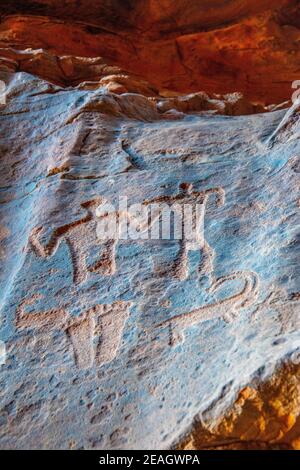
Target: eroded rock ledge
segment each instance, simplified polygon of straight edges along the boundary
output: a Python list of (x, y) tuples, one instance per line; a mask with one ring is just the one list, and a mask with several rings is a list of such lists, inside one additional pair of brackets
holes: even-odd
[(0, 46), (4, 47), (44, 49), (56, 55), (73, 55), (89, 57), (103, 57), (107, 61), (154, 84), (159, 89), (167, 89), (187, 94), (203, 90), (209, 93), (223, 94), (239, 91), (249, 100), (266, 105), (285, 101), (291, 97), (291, 82), (298, 79), (298, 70), (300, 58), (299, 45), (300, 36), (299, 29), (300, 16), (299, 3), (295, 0), (232, 0), (228, 1), (218, 0), (211, 1), (183, 0), (178, 1), (162, 0), (128, 1), (118, 0), (86, 2), (69, 1), (66, 5), (59, 0), (41, 0), (24, 2), (6, 2), (0, 8), (2, 15), (0, 31)]
[[(133, 94), (140, 95), (140, 98), (153, 113), (169, 119), (181, 119), (185, 113), (208, 111), (216, 114), (233, 115), (245, 115), (265, 112), (275, 109), (285, 108), (289, 105), (288, 101), (277, 105), (265, 106), (248, 101), (241, 93), (236, 92), (223, 95), (200, 92), (185, 95), (165, 90), (160, 91), (154, 86), (135, 75), (131, 75), (116, 66), (107, 64), (103, 58), (87, 58), (75, 56), (54, 56), (43, 50), (35, 50), (29, 49), (22, 51), (3, 47), (0, 51), (0, 72), (3, 80), (9, 83), (11, 73), (23, 71), (42, 78), (65, 89), (75, 87), (82, 90), (96, 90), (118, 95)], [(48, 86), (48, 92), (58, 92), (60, 88)]]

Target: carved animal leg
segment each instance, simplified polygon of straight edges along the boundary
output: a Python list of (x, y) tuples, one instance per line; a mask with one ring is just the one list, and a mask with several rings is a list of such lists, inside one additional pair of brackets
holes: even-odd
[(94, 346), (93, 344), (95, 328), (95, 321), (94, 317), (93, 312), (89, 311), (83, 319), (76, 320), (67, 328), (66, 332), (72, 343), (74, 351), (75, 362), (78, 367), (82, 369), (88, 368), (92, 366), (94, 362)]
[(49, 241), (45, 246), (41, 244), (40, 239), (39, 241), (40, 234), (42, 231), (42, 227), (35, 227), (31, 232), (29, 236), (29, 242), (33, 250), (36, 254), (38, 256), (45, 258), (51, 256), (56, 250), (58, 246), (59, 239), (55, 235), (53, 232)]
[(203, 245), (201, 249), (202, 258), (200, 263), (199, 266), (199, 274), (202, 275), (206, 275), (210, 276), (213, 271), (214, 250), (209, 245), (206, 240), (204, 240)]
[(99, 366), (110, 362), (115, 358), (120, 345), (126, 320), (129, 315), (129, 309), (130, 303), (124, 302), (117, 302), (114, 304), (105, 306), (103, 315), (99, 317), (99, 329), (100, 337), (96, 352), (96, 361)]
[(187, 245), (185, 241), (181, 241), (179, 253), (178, 254), (173, 267), (171, 271), (174, 277), (180, 280), (185, 280), (188, 276), (188, 252)]
[(117, 240), (110, 240), (106, 242), (103, 248), (101, 257), (95, 264), (88, 268), (90, 272), (97, 273), (105, 276), (109, 276), (113, 275), (116, 271), (116, 252)]
[(67, 245), (68, 245), (72, 261), (73, 271), (73, 282), (76, 284), (81, 284), (86, 280), (88, 271), (86, 265), (86, 258), (85, 260), (86, 255), (79, 241), (73, 238), (72, 239), (68, 237), (66, 240)]

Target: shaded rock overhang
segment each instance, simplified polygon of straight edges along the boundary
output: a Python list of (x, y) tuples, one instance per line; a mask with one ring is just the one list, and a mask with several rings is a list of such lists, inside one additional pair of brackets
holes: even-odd
[(29, 48), (41, 48), (58, 55), (67, 54), (88, 57), (102, 57), (114, 64), (149, 81), (160, 89), (166, 89), (181, 93), (188, 93), (203, 90), (214, 93), (241, 92), (249, 99), (266, 104), (279, 103), (291, 98), (291, 83), (299, 78), (300, 58), (300, 11), (299, 2), (295, 0), (226, 1), (222, 0), (180, 0), (175, 2), (170, 0), (122, 1), (75, 1), (62, 2), (57, 0), (21, 1), (10, 0), (0, 6), (1, 23), (0, 28), (0, 47)]

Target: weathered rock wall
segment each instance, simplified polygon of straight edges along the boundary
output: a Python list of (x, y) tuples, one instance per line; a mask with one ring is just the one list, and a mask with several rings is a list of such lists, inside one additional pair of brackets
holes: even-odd
[[(0, 78), (6, 82), (5, 101), (0, 106), (0, 262), (0, 339), (6, 347), (6, 359), (0, 366), (0, 448), (166, 449), (176, 445), (196, 423), (192, 440), (182, 446), (211, 447), (255, 442), (255, 446), (297, 447), (299, 428), (299, 325), (300, 319), (299, 222), (300, 126), (298, 102), (288, 110), (264, 105), (290, 99), (290, 80), (297, 76), (297, 54), (288, 54), (298, 41), (297, 5), (292, 2), (276, 2), (279, 10), (271, 10), (272, 2), (216, 2), (212, 12), (204, 1), (198, 13), (193, 2), (161, 2), (147, 2), (148, 10), (139, 10), (137, 2), (92, 2), (100, 10), (86, 9), (88, 2), (69, 2), (64, 10), (61, 2), (8, 2), (0, 27)], [(260, 31), (255, 57), (266, 77), (262, 88), (242, 76), (248, 65), (256, 78), (260, 72), (236, 56), (241, 68), (236, 83), (223, 67), (208, 70), (206, 82), (197, 58), (205, 42), (220, 48), (217, 38), (222, 32), (229, 50), (232, 38), (240, 45), (240, 32), (250, 20), (254, 26), (247, 33), (253, 46), (253, 30)], [(199, 205), (199, 229), (193, 239), (152, 239), (145, 237), (145, 219), (130, 206), (140, 203), (145, 210), (153, 203)], [(108, 221), (113, 210), (140, 229), (135, 238), (105, 240), (97, 234), (99, 220)], [(188, 81), (189, 74), (169, 53), (170, 63), (164, 61), (165, 45), (179, 42), (195, 40), (198, 46), (190, 57), (198, 81)], [(259, 20), (275, 31), (272, 42)], [(123, 45), (133, 38), (137, 54)], [(128, 208), (119, 207), (120, 197), (128, 197)], [(87, 30), (92, 17), (100, 30)], [(149, 45), (158, 51), (156, 66)], [(281, 70), (280, 86), (275, 78), (276, 67)], [(283, 372), (269, 378), (282, 362)], [(285, 29), (279, 18), (294, 22)], [(267, 54), (275, 43), (276, 59)], [(148, 58), (147, 74), (141, 55)], [(136, 41), (137, 29), (144, 48)], [(179, 18), (175, 27), (170, 18)], [(175, 90), (190, 92), (184, 96)]]
[[(2, 267), (1, 283), (2, 301), (2, 337), (7, 345), (7, 363), (1, 370), (2, 396), (1, 447), (84, 447), (163, 448), (172, 445), (189, 426), (197, 414), (221, 413), (237, 390), (258, 372), (267, 374), (278, 361), (296, 348), (299, 317), (299, 246), (297, 241), (299, 170), (297, 109), (290, 121), (269, 146), (263, 143), (284, 115), (285, 111), (236, 118), (211, 115), (188, 115), (178, 120), (161, 119), (145, 98), (131, 94), (115, 95), (103, 90), (59, 89), (25, 73), (16, 73), (9, 84), (6, 105), (1, 112), (1, 143), (2, 165), (1, 181)], [(205, 245), (201, 242), (182, 258), (178, 241), (119, 241), (113, 249), (96, 238), (95, 207), (104, 199), (117, 205), (119, 196), (127, 196), (129, 204), (146, 202), (161, 196), (170, 202), (180, 194), (181, 183), (191, 183), (200, 195), (213, 189), (205, 211)]]

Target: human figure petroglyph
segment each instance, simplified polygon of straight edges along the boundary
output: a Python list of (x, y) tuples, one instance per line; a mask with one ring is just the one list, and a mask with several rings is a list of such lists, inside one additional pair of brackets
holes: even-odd
[(188, 264), (188, 256), (190, 251), (201, 251), (202, 257), (199, 267), (200, 274), (207, 274), (209, 277), (213, 270), (214, 251), (205, 238), (204, 231), (204, 220), (207, 204), (210, 197), (214, 195), (216, 198), (216, 203), (218, 207), (224, 205), (225, 201), (225, 192), (223, 188), (219, 187), (209, 189), (201, 191), (194, 191), (194, 186), (190, 183), (182, 183), (180, 186), (180, 192), (174, 196), (160, 196), (144, 203), (148, 205), (156, 203), (171, 203), (174, 211), (180, 211), (182, 216), (183, 206), (185, 212), (187, 208), (195, 208), (191, 215), (191, 224), (187, 227), (183, 227), (182, 237), (179, 241), (180, 246), (178, 255), (171, 270), (172, 275), (180, 280), (186, 279), (189, 273)]
[[(121, 341), (126, 320), (129, 316), (129, 309), (132, 303), (123, 301), (117, 301), (112, 304), (99, 304), (76, 317), (72, 317), (66, 309), (54, 309), (42, 312), (27, 313), (25, 309), (36, 302), (42, 296), (36, 295), (31, 298), (23, 301), (17, 310), (16, 321), (16, 327), (21, 330), (38, 330), (39, 333), (63, 330), (67, 336), (71, 341), (74, 353), (75, 363), (80, 368), (85, 369), (93, 366), (94, 362), (99, 366), (110, 362), (116, 357)], [(98, 338), (96, 345), (94, 339)]]
[(182, 330), (188, 327), (196, 325), (203, 322), (217, 318), (220, 318), (229, 323), (233, 321), (238, 317), (240, 310), (251, 306), (257, 299), (259, 292), (259, 279), (256, 273), (249, 271), (240, 271), (229, 275), (223, 276), (218, 279), (214, 280), (211, 286), (208, 290), (211, 294), (223, 287), (226, 282), (231, 281), (242, 280), (244, 283), (243, 288), (237, 293), (229, 297), (210, 304), (204, 305), (189, 312), (178, 315), (164, 321), (157, 325), (157, 328), (168, 326), (173, 329), (178, 328), (182, 336)]

